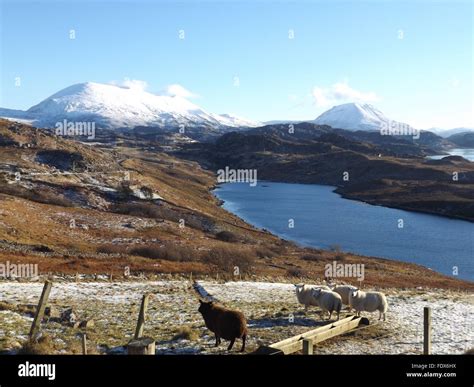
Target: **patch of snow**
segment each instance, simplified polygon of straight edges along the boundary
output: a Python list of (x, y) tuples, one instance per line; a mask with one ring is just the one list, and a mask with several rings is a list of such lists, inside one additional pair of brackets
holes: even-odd
[(155, 193), (152, 193), (151, 199), (150, 197), (146, 195), (139, 189), (133, 189), (132, 194), (136, 197), (143, 200), (162, 200), (163, 198), (159, 195)]
[[(227, 353), (225, 344), (213, 349), (213, 336), (205, 327), (198, 310), (198, 294), (192, 289), (190, 281), (180, 280), (105, 282), (63, 282), (58, 278), (51, 289), (50, 302), (55, 305), (72, 306), (79, 314), (93, 317), (99, 332), (109, 332), (104, 342), (110, 347), (122, 346), (132, 334), (143, 293), (152, 293), (147, 314), (146, 331), (157, 340), (157, 354), (210, 353)], [(350, 335), (345, 335), (318, 344), (315, 348), (315, 353), (339, 354), (398, 354), (421, 353), (423, 345), (423, 308), (430, 305), (432, 312), (432, 349), (434, 354), (453, 354), (462, 353), (474, 346), (473, 328), (474, 298), (472, 293), (439, 290), (409, 290), (385, 289), (389, 306), (386, 321), (376, 325), (378, 313), (361, 313), (368, 318), (373, 326)], [(286, 283), (254, 282), (242, 281), (221, 283), (207, 280), (199, 280), (199, 285), (226, 306), (240, 310), (247, 316), (249, 329), (249, 348), (255, 349), (261, 344), (270, 344), (314, 328), (320, 321), (318, 309), (312, 308), (305, 314), (304, 309), (297, 301), (293, 285)], [(37, 304), (43, 287), (42, 283), (0, 281), (0, 301), (24, 304)], [(17, 340), (27, 333), (32, 318), (3, 310), (0, 314), (0, 345), (2, 332), (11, 340)], [(196, 332), (197, 340), (173, 339), (181, 327), (186, 327)], [(46, 327), (54, 336), (63, 340), (68, 331), (60, 325), (54, 325)], [(370, 331), (369, 336), (363, 336), (366, 331)], [(106, 281), (107, 276), (99, 276)]]
[(255, 121), (248, 120), (244, 118), (231, 114), (219, 114), (219, 115), (211, 113), (212, 116), (223, 125), (231, 127), (257, 127), (262, 125), (262, 123)]

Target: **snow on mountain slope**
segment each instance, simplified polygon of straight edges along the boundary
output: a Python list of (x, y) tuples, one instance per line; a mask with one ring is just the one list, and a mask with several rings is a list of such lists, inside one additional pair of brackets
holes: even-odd
[(334, 128), (337, 128), (351, 130), (378, 130), (388, 125), (393, 127), (394, 124), (409, 126), (406, 124), (397, 122), (388, 118), (379, 110), (370, 104), (352, 103), (348, 103), (336, 106), (323, 113), (314, 120), (314, 123), (321, 125), (328, 125)]
[[(199, 126), (216, 128), (223, 127), (255, 126), (259, 124), (227, 115), (223, 116), (209, 113), (182, 97), (156, 95), (137, 88), (129, 88), (106, 84), (87, 82), (70, 86), (56, 93), (24, 112), (24, 116), (35, 119), (34, 125), (45, 127), (54, 127), (56, 123), (65, 119), (71, 121), (94, 121), (98, 127), (109, 128), (132, 128), (136, 126), (150, 126), (163, 128), (182, 125), (195, 127)], [(22, 118), (20, 112), (16, 111), (10, 118)], [(9, 115), (9, 109), (5, 109), (5, 114)]]
[(12, 119), (19, 122), (26, 124), (33, 124), (35, 120), (35, 119), (34, 115), (33, 115), (21, 110), (8, 109), (4, 108), (0, 108), (0, 118), (5, 118)]
[(241, 117), (231, 114), (224, 114), (216, 115), (211, 113), (211, 115), (223, 125), (225, 125), (231, 127), (256, 127), (261, 125), (261, 123), (257, 121), (251, 121)]
[(202, 123), (219, 124), (216, 120), (197, 106), (180, 97), (158, 96), (139, 89), (130, 89), (117, 86), (94, 83), (84, 83), (74, 85), (62, 90), (29, 109), (28, 112), (39, 115), (39, 123), (43, 126), (53, 126), (59, 119), (82, 120), (80, 119), (98, 121), (99, 125), (111, 128), (132, 127), (141, 125), (148, 126), (156, 126), (188, 124), (192, 121)]

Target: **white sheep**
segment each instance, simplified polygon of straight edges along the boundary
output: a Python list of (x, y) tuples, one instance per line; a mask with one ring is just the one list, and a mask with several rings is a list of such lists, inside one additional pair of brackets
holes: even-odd
[(341, 297), (342, 299), (342, 303), (349, 306), (349, 310), (350, 312), (351, 308), (349, 301), (350, 293), (358, 289), (357, 288), (357, 287), (350, 285), (334, 285), (331, 290), (334, 292), (338, 293)]
[(305, 310), (306, 312), (309, 306), (319, 306), (319, 304), (312, 295), (312, 290), (321, 288), (322, 289), (329, 290), (328, 286), (322, 285), (314, 285), (298, 284), (294, 284), (297, 298), (299, 303), (305, 306)]
[(358, 316), (360, 316), (360, 311), (373, 312), (377, 310), (379, 311), (379, 321), (383, 315), (384, 322), (386, 318), (386, 313), (388, 308), (388, 304), (386, 298), (384, 294), (380, 292), (365, 292), (358, 289), (350, 293), (349, 302), (350, 306), (356, 310)]
[(342, 307), (342, 300), (341, 296), (337, 293), (330, 291), (332, 290), (327, 290), (319, 288), (320, 289), (312, 289), (312, 294), (313, 298), (317, 301), (322, 311), (322, 318), (324, 318), (324, 313), (329, 311), (329, 319), (331, 319), (333, 310), (337, 312), (337, 320), (339, 320), (340, 315), (340, 311)]

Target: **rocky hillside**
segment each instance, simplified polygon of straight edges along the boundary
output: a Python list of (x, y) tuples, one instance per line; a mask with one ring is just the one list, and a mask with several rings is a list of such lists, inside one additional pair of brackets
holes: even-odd
[(322, 126), (312, 127), (307, 124), (297, 124), (294, 128), (294, 134), (288, 133), (288, 125), (276, 126), (242, 132), (235, 132), (224, 135), (212, 144), (187, 144), (177, 155), (198, 161), (207, 167), (215, 170), (227, 167), (237, 169), (257, 169), (259, 179), (284, 182), (328, 184), (338, 187), (337, 191), (344, 196), (376, 204), (432, 213), (474, 221), (474, 164), (458, 156), (451, 156), (438, 160), (425, 159), (428, 148), (389, 136), (372, 135), (367, 132), (360, 132), (364, 139), (370, 137), (371, 141), (362, 141), (357, 136), (349, 136), (343, 131), (332, 131), (327, 127)]
[(336, 259), (349, 263), (366, 263), (366, 284), (407, 287), (420, 286), (454, 288), (470, 288), (471, 284), (438, 274), (417, 265), (332, 251), (322, 251), (301, 248), (261, 230), (255, 229), (220, 207), (218, 200), (210, 193), (215, 184), (214, 174), (201, 168), (197, 163), (176, 158), (165, 153), (157, 146), (142, 147), (140, 143), (119, 143), (116, 147), (84, 144), (61, 138), (23, 124), (0, 120), (0, 134), (2, 141), (0, 148), (0, 262), (25, 263), (38, 263), (40, 274), (55, 273), (79, 273), (112, 275), (116, 278), (123, 277), (127, 267), (132, 274), (148, 276), (160, 273), (177, 273), (195, 276), (220, 273), (221, 278), (234, 278), (235, 266), (239, 267), (239, 276), (250, 278), (281, 276), (295, 278), (324, 279), (324, 265)]
[(454, 134), (448, 137), (448, 140), (456, 145), (461, 148), (474, 148), (474, 132), (470, 131), (472, 132), (465, 132)]

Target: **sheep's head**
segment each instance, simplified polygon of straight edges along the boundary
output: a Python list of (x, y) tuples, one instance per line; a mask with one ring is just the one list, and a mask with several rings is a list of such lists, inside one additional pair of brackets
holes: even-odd
[(302, 291), (304, 289), (305, 285), (306, 284), (294, 284), (296, 292), (298, 293)]
[(318, 298), (320, 296), (322, 289), (320, 288), (313, 288), (311, 292), (312, 296)]
[(357, 298), (359, 291), (359, 289), (356, 289), (352, 291), (351, 294), (352, 298)]
[(213, 302), (207, 302), (200, 300), (199, 299), (200, 305), (198, 311), (202, 314), (204, 314), (208, 312), (212, 309), (213, 305)]

